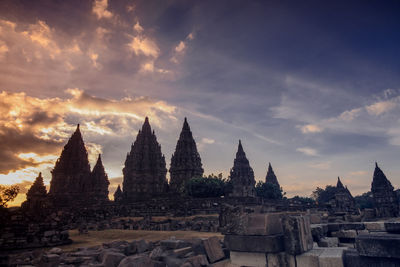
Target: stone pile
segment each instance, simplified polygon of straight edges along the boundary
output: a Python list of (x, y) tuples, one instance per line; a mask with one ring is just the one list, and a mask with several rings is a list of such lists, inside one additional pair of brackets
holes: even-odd
[(228, 257), (227, 251), (223, 247), (221, 241), (216, 237), (212, 237), (207, 239), (200, 239), (196, 238), (190, 239), (180, 240), (173, 238), (156, 242), (149, 242), (144, 240), (122, 241), (119, 240), (92, 247), (84, 248), (80, 248), (76, 251), (68, 252), (56, 247), (44, 253), (36, 252), (28, 252), (9, 257), (8, 262), (9, 265), (21, 265), (53, 267), (58, 266), (88, 266), (121, 267), (136, 266), (161, 267), (165, 266), (178, 267), (195, 267), (208, 266), (219, 263)]

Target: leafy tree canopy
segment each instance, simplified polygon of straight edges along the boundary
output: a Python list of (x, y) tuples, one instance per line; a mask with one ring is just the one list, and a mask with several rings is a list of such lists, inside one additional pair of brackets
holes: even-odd
[(262, 182), (263, 181), (259, 181), (256, 185), (256, 193), (258, 197), (261, 197), (267, 199), (282, 199), (284, 194), (283, 195), (282, 188), (279, 188), (279, 186), (275, 184)]
[(15, 199), (19, 192), (19, 187), (15, 185), (9, 186), (8, 187), (6, 186), (0, 185), (0, 207), (7, 207), (8, 203), (13, 200)]

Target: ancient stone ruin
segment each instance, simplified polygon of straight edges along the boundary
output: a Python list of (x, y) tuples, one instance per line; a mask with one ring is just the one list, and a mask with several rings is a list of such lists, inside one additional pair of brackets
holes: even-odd
[(185, 118), (178, 142), (177, 143), (175, 151), (171, 158), (171, 163), (169, 171), (170, 173), (170, 190), (173, 192), (177, 192), (182, 191), (182, 188), (187, 181), (194, 177), (202, 177), (204, 170), (203, 170), (200, 156), (197, 150), (196, 144), (186, 118)]
[(398, 216), (399, 212), (399, 207), (396, 195), (393, 187), (390, 181), (386, 177), (382, 170), (379, 168), (377, 162), (374, 171), (373, 180), (371, 186), (371, 191), (373, 195), (374, 204), (377, 217), (394, 217)]
[(244, 151), (240, 139), (239, 141), (238, 148), (232, 169), (230, 171), (230, 180), (232, 183), (233, 188), (231, 196), (236, 197), (256, 197), (255, 190), (255, 182), (253, 169), (251, 167)]
[(123, 193), (125, 202), (131, 202), (149, 199), (165, 194), (167, 192), (166, 167), (165, 158), (161, 151), (161, 147), (157, 140), (155, 133), (151, 129), (148, 117), (146, 117), (144, 124), (139, 132), (135, 141), (131, 146), (131, 150), (126, 157), (125, 166), (123, 170)]
[(279, 189), (280, 187), (280, 185), (276, 176), (271, 165), (271, 163), (269, 163), (267, 174), (265, 180), (266, 183), (275, 184)]
[(57, 206), (70, 206), (74, 203), (78, 202), (84, 205), (94, 204), (103, 201), (108, 201), (108, 187), (109, 183), (102, 164), (100, 156), (93, 171), (91, 173), (87, 153), (78, 124), (76, 130), (67, 143), (64, 148), (52, 171), (52, 178), (50, 184), (49, 196)]
[(338, 176), (337, 186), (336, 184), (335, 201), (335, 211), (338, 212), (355, 212), (356, 208), (355, 207), (355, 202), (353, 197), (347, 187), (343, 186), (343, 185), (339, 177)]
[(30, 211), (34, 213), (41, 213), (43, 208), (44, 209), (45, 209), (47, 205), (47, 193), (46, 188), (43, 181), (42, 173), (39, 173), (38, 177), (37, 177), (32, 185), (28, 191), (26, 195), (26, 200), (22, 205), (25, 209)]

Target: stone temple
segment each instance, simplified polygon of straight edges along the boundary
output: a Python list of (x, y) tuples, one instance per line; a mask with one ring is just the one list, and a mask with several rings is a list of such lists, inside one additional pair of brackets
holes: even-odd
[(232, 192), (231, 197), (256, 197), (255, 188), (255, 181), (253, 169), (251, 167), (244, 151), (240, 140), (239, 139), (238, 151), (237, 149), (236, 157), (234, 160), (234, 164), (230, 172), (230, 180), (232, 183)]
[(355, 205), (355, 201), (348, 188), (343, 185), (339, 177), (338, 176), (337, 186), (336, 184), (335, 201), (335, 211), (340, 212), (353, 212), (356, 210)]
[(165, 158), (161, 151), (161, 147), (157, 140), (155, 133), (151, 129), (147, 116), (140, 132), (140, 130), (134, 143), (131, 147), (131, 151), (128, 154), (125, 161), (125, 166), (123, 170), (123, 186), (124, 202), (131, 202), (149, 199), (166, 194), (167, 188), (166, 171), (167, 173)]
[(108, 187), (109, 183), (102, 164), (100, 156), (92, 174), (90, 168), (87, 150), (86, 150), (78, 124), (77, 128), (65, 146), (52, 171), (52, 178), (50, 184), (49, 194), (55, 205), (69, 205), (75, 202), (80, 202), (86, 205), (103, 201), (108, 201)]
[(201, 177), (203, 174), (204, 170), (203, 170), (200, 156), (197, 150), (196, 143), (194, 139), (188, 123), (186, 118), (185, 118), (178, 142), (177, 143), (175, 151), (171, 158), (170, 173), (170, 190), (173, 192), (179, 192), (184, 188), (182, 188), (187, 181), (194, 177)]
[(280, 185), (275, 174), (271, 165), (271, 163), (269, 163), (267, 174), (265, 179), (265, 183), (267, 183), (274, 184), (278, 186), (279, 189), (280, 187)]
[(38, 212), (46, 206), (47, 193), (46, 188), (44, 184), (43, 178), (41, 173), (39, 173), (38, 177), (37, 177), (32, 185), (28, 191), (26, 195), (26, 200), (23, 204), (24, 207), (28, 209), (33, 211)]
[(396, 195), (393, 187), (390, 181), (386, 177), (382, 170), (379, 168), (377, 162), (376, 164), (373, 176), (373, 180), (371, 186), (371, 191), (373, 195), (374, 204), (377, 217), (394, 217), (398, 216), (399, 212), (399, 207)]

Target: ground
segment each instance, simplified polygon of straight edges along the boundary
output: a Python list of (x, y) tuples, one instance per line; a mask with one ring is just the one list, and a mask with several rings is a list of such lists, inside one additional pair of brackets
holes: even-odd
[(71, 245), (58, 246), (64, 250), (71, 250), (75, 249), (79, 247), (87, 247), (99, 245), (116, 240), (123, 240), (130, 241), (136, 239), (142, 239), (152, 241), (164, 240), (174, 236), (176, 239), (197, 238), (205, 238), (213, 236), (223, 237), (220, 233), (208, 232), (182, 231), (155, 231), (133, 230), (128, 230), (110, 229), (112, 230), (95, 231), (91, 231), (87, 234), (78, 234), (78, 230), (69, 230), (70, 237), (73, 241)]

